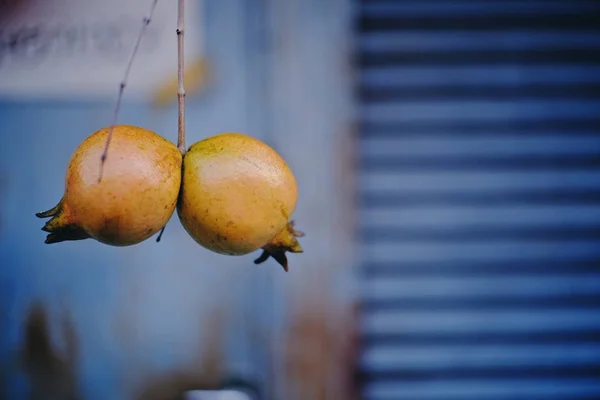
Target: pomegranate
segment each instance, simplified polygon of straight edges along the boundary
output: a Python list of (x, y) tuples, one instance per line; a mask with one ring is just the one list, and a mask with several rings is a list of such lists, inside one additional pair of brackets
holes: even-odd
[(114, 127), (112, 139), (100, 181), (101, 157), (110, 127), (99, 130), (85, 139), (72, 155), (67, 171), (65, 189), (62, 199), (53, 209), (36, 214), (40, 218), (52, 217), (42, 229), (48, 233), (45, 244), (92, 238), (102, 243), (115, 246), (128, 246), (142, 242), (159, 231), (165, 226), (175, 210), (181, 179), (182, 156), (175, 145), (152, 131), (131, 125), (119, 125)]
[(295, 209), (298, 197), (297, 183), (291, 170), (279, 154), (265, 143), (253, 137), (238, 133), (222, 133), (200, 141), (190, 146), (183, 160), (182, 185), (177, 208), (179, 218), (185, 229), (198, 244), (217, 253), (228, 255), (244, 255), (262, 248), (266, 253), (256, 263), (262, 262), (272, 255), (287, 271), (286, 251), (301, 252), (301, 248), (296, 239), (299, 234), (288, 221)]

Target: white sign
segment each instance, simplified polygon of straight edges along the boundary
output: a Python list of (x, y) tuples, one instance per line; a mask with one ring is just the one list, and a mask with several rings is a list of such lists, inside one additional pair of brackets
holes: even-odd
[[(150, 11), (152, 0), (31, 0), (12, 2), (25, 5), (19, 8), (0, 10), (0, 96), (4, 98), (75, 98), (82, 99), (115, 97), (144, 20)], [(124, 94), (127, 99), (140, 99), (152, 94), (165, 80), (175, 79), (177, 68), (177, 2), (173, 0), (159, 0), (151, 21), (146, 30), (132, 67)], [(201, 0), (186, 0), (185, 52), (186, 62), (201, 56), (202, 50)]]
[(193, 391), (189, 391), (185, 393), (185, 400), (254, 400), (249, 394), (236, 390), (195, 390)]

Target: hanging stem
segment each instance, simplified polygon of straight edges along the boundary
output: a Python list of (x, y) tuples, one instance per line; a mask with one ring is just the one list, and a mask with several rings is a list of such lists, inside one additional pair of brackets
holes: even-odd
[(177, 145), (182, 155), (185, 155), (186, 150), (185, 137), (185, 101), (184, 72), (184, 34), (185, 12), (185, 0), (178, 0), (178, 20), (176, 34), (177, 32), (178, 46), (178, 140)]
[[(176, 31), (178, 43), (178, 114), (178, 137), (177, 146), (183, 157), (186, 153), (185, 134), (185, 99), (184, 76), (184, 29), (185, 7), (185, 0), (178, 0), (178, 12), (177, 27)], [(165, 229), (163, 226), (155, 242), (160, 242)]]
[(166, 226), (164, 226), (160, 231), (156, 239), (157, 244), (159, 242), (160, 242), (164, 233)]
[(111, 124), (107, 137), (104, 149), (101, 158), (101, 164), (98, 182), (102, 181), (104, 166), (107, 156), (114, 128), (116, 124), (118, 115), (120, 108), (123, 95), (128, 79), (129, 74), (131, 70), (133, 62), (139, 48), (143, 36), (147, 27), (150, 23), (157, 4), (158, 0), (153, 0), (148, 15), (143, 19), (143, 23), (138, 36), (137, 40), (135, 44), (127, 66), (123, 80), (119, 83), (119, 90)]

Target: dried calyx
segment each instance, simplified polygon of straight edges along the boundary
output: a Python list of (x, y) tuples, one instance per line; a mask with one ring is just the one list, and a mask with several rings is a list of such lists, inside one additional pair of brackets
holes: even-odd
[(303, 232), (294, 229), (295, 221), (290, 221), (282, 231), (278, 234), (266, 245), (262, 247), (263, 251), (259, 258), (254, 261), (255, 264), (259, 264), (265, 262), (270, 257), (274, 258), (284, 269), (286, 272), (289, 270), (286, 252), (297, 253), (302, 253), (303, 250), (297, 238), (305, 236)]
[(46, 238), (45, 243), (50, 244), (66, 241), (82, 240), (90, 238), (90, 235), (74, 223), (69, 222), (68, 218), (64, 212), (63, 214), (63, 207), (64, 197), (55, 207), (47, 211), (34, 214), (39, 218), (50, 218), (42, 228), (42, 230), (49, 233)]

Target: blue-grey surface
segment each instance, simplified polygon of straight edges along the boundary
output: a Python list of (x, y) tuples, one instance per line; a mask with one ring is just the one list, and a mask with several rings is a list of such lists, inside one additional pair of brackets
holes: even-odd
[[(600, 88), (598, 1), (452, 1), (368, 1), (363, 8), (367, 28), (356, 41), (363, 65), (356, 75), (365, 92), (361, 111), (359, 189), (364, 308), (361, 368), (366, 399), (594, 399), (600, 397), (599, 371), (600, 327), (600, 118)], [(162, 243), (149, 242), (129, 249), (107, 248), (91, 241), (46, 247), (35, 212), (51, 207), (60, 197), (68, 157), (82, 138), (107, 122), (113, 104), (59, 103), (14, 103), (4, 100), (0, 105), (0, 203), (0, 354), (8, 381), (6, 398), (22, 398), (27, 391), (23, 373), (14, 369), (14, 354), (22, 342), (22, 320), (31, 301), (40, 299), (50, 308), (53, 340), (66, 349), (59, 324), (63, 303), (73, 318), (80, 345), (77, 382), (85, 399), (125, 398), (145, 381), (145, 375), (191, 362), (207, 327), (201, 325), (217, 303), (228, 308), (227, 352), (231, 370), (264, 372), (268, 363), (263, 347), (252, 341), (256, 324), (270, 330), (278, 310), (269, 282), (283, 283), (279, 269), (245, 267), (252, 258), (223, 258), (198, 248), (176, 223), (170, 223)], [(221, 130), (246, 131), (277, 143), (276, 133), (265, 129), (270, 123), (293, 134), (280, 148), (291, 156), (298, 148), (311, 149), (310, 155), (290, 157), (292, 167), (305, 172), (300, 178), (303, 222), (310, 227), (343, 225), (333, 205), (322, 206), (339, 182), (318, 168), (336, 163), (328, 158), (338, 143), (318, 139), (340, 125), (323, 119), (323, 109), (340, 101), (332, 89), (338, 81), (300, 80), (322, 76), (328, 65), (338, 61), (325, 37), (330, 32), (314, 20), (333, 9), (333, 1), (277, 2), (290, 20), (278, 20), (277, 34), (290, 29), (296, 34), (269, 38), (278, 51), (270, 71), (278, 87), (266, 89), (254, 37), (268, 34), (260, 19), (249, 19), (250, 1), (208, 2), (209, 56), (218, 78), (203, 98), (190, 101), (188, 115), (189, 143)], [(175, 109), (160, 114), (141, 106), (127, 105), (120, 119), (175, 137)], [(312, 268), (332, 261), (332, 231), (313, 229), (303, 243)], [(274, 99), (273, 110), (259, 107), (267, 93)]]
[[(174, 218), (169, 224), (161, 244), (150, 240), (135, 247), (113, 248), (89, 241), (44, 245), (45, 234), (40, 229), (43, 223), (33, 214), (53, 206), (62, 196), (66, 167), (71, 153), (84, 138), (110, 121), (113, 103), (63, 102), (15, 102), (5, 99), (0, 104), (0, 203), (0, 354), (4, 383), (0, 382), (0, 398), (23, 399), (29, 390), (17, 354), (23, 343), (23, 324), (30, 305), (41, 300), (49, 316), (52, 343), (62, 350), (66, 345), (58, 322), (65, 309), (72, 319), (78, 341), (76, 377), (80, 394), (86, 399), (130, 399), (157, 372), (197, 363), (196, 354), (204, 336), (211, 328), (202, 323), (210, 313), (221, 310), (225, 318), (227, 371), (260, 380), (266, 369), (264, 348), (253, 342), (267, 323), (271, 325), (272, 300), (268, 284), (272, 276), (281, 276), (280, 268), (270, 264), (261, 269), (252, 264), (253, 257), (225, 257), (211, 253), (195, 244)], [(187, 110), (188, 144), (218, 132), (239, 130), (267, 140), (263, 127), (255, 49), (250, 42), (247, 6), (242, 0), (207, 2), (205, 19), (209, 61), (216, 74), (202, 97), (190, 97)], [(174, 105), (166, 111), (125, 102), (119, 122), (145, 126), (175, 140), (177, 119)]]

